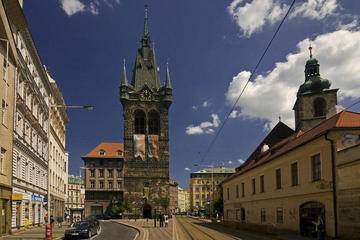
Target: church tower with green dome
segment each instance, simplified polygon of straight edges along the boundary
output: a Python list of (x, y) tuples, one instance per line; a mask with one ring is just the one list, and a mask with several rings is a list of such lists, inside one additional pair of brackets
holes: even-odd
[(331, 83), (328, 79), (322, 78), (320, 75), (320, 66), (317, 59), (313, 58), (312, 53), (311, 43), (309, 47), (310, 53), (310, 59), (306, 61), (305, 72), (305, 81), (299, 88), (297, 95), (297, 99), (294, 106), (293, 110), (295, 111), (295, 127), (297, 131), (299, 130), (306, 131), (312, 128), (321, 122), (326, 119), (326, 115), (329, 111), (329, 110), (337, 105), (337, 93), (338, 89), (330, 89)]

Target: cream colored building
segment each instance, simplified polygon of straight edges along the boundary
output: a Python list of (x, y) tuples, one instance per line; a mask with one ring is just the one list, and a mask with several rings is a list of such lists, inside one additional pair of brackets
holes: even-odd
[(58, 216), (64, 217), (65, 209), (65, 203), (67, 199), (68, 175), (68, 153), (65, 148), (66, 142), (66, 124), (70, 121), (66, 112), (65, 103), (61, 93), (55, 80), (51, 77), (48, 71), (48, 76), (51, 86), (50, 111), (50, 148), (49, 163), (50, 185), (50, 195), (51, 193), (50, 202), (51, 202), (50, 207), (51, 214), (56, 220)]
[(176, 212), (185, 212), (185, 207), (186, 209), (185, 202), (185, 194), (184, 190), (180, 187), (178, 185), (178, 206)]
[(17, 70), (16, 71), (17, 61), (17, 56), (16, 45), (12, 35), (10, 24), (3, 2), (1, 0), (0, 5), (0, 83), (0, 237), (10, 233), (11, 219), (11, 205), (12, 183), (11, 179), (12, 173), (13, 124), (14, 108), (14, 92)]
[(44, 200), (47, 195), (48, 163), (48, 138), (49, 98), (51, 87), (44, 68), (39, 56), (33, 40), (28, 28), (26, 20), (23, 13), (21, 4), (17, 1), (3, 0), (12, 31), (12, 36), (15, 42), (18, 53), (18, 60), (16, 76), (15, 94), (16, 104), (14, 112), (14, 120), (12, 166), (12, 219), (11, 226), (13, 230), (40, 224), (44, 223), (44, 216), (46, 211), (44, 207)]
[(190, 190), (182, 190), (184, 191), (185, 199), (185, 211), (190, 211)]
[(311, 58), (307, 62), (305, 72), (306, 82), (300, 87), (294, 109), (297, 123), (295, 132), (280, 121), (260, 144), (243, 165), (236, 169), (236, 173), (222, 182), (224, 205), (224, 219), (239, 225), (246, 224), (252, 224), (258, 229), (290, 230), (309, 237), (316, 232), (313, 222), (320, 216), (324, 219), (326, 236), (335, 237), (342, 239), (359, 239), (360, 233), (360, 213), (359, 209), (360, 189), (360, 184), (358, 180), (360, 175), (360, 113), (343, 111), (337, 106), (336, 89), (329, 89), (330, 84), (327, 80), (320, 77), (318, 60)]
[(197, 210), (204, 209), (207, 203), (212, 200), (211, 196), (212, 192), (212, 186), (214, 186), (214, 196), (220, 193), (220, 189), (219, 185), (222, 180), (229, 176), (233, 174), (235, 170), (230, 168), (220, 167), (215, 167), (213, 168), (207, 168), (190, 174), (190, 208), (193, 210)]
[(66, 205), (66, 209), (72, 220), (74, 221), (78, 219), (82, 219), (84, 216), (84, 210), (85, 188), (85, 183), (84, 179), (79, 176), (69, 175), (68, 178), (68, 191)]

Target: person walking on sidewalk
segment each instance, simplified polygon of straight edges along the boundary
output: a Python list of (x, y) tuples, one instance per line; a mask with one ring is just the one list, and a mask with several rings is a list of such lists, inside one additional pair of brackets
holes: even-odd
[(168, 220), (168, 215), (164, 215), (165, 228), (166, 227), (168, 227), (168, 223), (169, 219)]
[(62, 216), (58, 216), (57, 220), (59, 228), (63, 227), (62, 226), (63, 218)]
[(324, 222), (321, 216), (319, 216), (317, 221), (315, 222), (316, 221), (311, 222), (315, 225), (315, 231), (317, 232), (318, 240), (324, 240), (324, 231), (325, 229)]

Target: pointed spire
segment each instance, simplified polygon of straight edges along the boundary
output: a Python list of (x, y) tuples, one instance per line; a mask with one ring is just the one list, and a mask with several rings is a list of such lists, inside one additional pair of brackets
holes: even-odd
[(125, 59), (123, 59), (123, 71), (122, 84), (120, 85), (124, 86), (127, 86), (128, 84), (126, 72)]
[(312, 49), (311, 40), (312, 39), (308, 38), (309, 42), (309, 48), (308, 48), (310, 52), (310, 58), (312, 58)]
[(143, 36), (147, 36), (149, 35), (148, 22), (148, 7), (149, 6), (145, 5), (145, 14), (144, 25), (144, 29)]
[(167, 70), (166, 75), (166, 80), (165, 87), (167, 88), (171, 88), (170, 75), (169, 73), (168, 60), (166, 64), (167, 69), (166, 72)]

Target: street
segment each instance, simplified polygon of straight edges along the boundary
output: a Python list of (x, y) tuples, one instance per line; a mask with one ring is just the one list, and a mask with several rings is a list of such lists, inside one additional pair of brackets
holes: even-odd
[(122, 240), (133, 240), (136, 236), (138, 233), (136, 230), (130, 227), (125, 226), (121, 224), (113, 222), (100, 222), (101, 230), (100, 234), (93, 237), (92, 240), (105, 240), (103, 239), (110, 240), (115, 240), (119, 239), (120, 235)]

